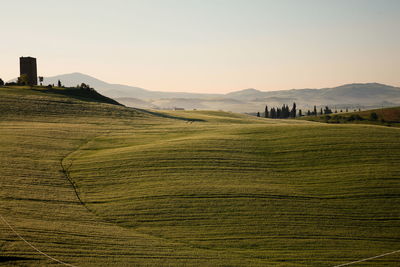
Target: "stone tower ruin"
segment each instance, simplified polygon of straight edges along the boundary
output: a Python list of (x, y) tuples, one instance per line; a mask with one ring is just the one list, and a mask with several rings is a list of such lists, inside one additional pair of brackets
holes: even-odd
[(28, 79), (28, 84), (32, 86), (33, 85), (37, 85), (37, 67), (36, 58), (30, 57), (20, 57), (20, 75), (24, 75), (23, 74), (27, 75)]

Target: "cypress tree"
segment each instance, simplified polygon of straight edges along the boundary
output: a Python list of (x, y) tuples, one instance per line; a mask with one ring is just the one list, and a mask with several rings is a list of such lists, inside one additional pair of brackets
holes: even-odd
[(284, 104), (282, 108), (282, 118), (288, 118), (289, 116), (289, 108), (288, 106)]
[(314, 106), (314, 110), (313, 115), (316, 116), (317, 116), (317, 109), (315, 105)]
[(268, 106), (266, 106), (265, 109), (265, 118), (268, 118), (269, 117)]
[(332, 114), (332, 110), (327, 106), (325, 106), (324, 114), (328, 115), (326, 114)]
[(296, 109), (296, 104), (294, 101), (293, 106), (291, 112), (291, 117), (294, 118), (296, 117), (296, 112), (297, 114)]

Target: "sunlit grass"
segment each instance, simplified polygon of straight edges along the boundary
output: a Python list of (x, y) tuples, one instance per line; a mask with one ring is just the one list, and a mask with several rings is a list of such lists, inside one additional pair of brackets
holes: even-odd
[[(69, 96), (24, 88), (0, 88), (0, 213), (23, 236), (41, 250), (63, 261), (80, 266), (134, 266), (138, 265), (153, 266), (330, 266), (399, 249), (400, 217), (399, 209), (400, 133), (398, 129), (364, 125), (334, 125), (292, 120), (271, 120), (232, 113), (209, 111), (164, 111), (162, 115), (101, 103), (83, 101)], [(0, 223), (0, 262), (35, 266), (53, 263), (16, 237), (6, 225)], [(365, 263), (371, 266), (397, 266), (399, 255), (392, 255)], [(66, 178), (63, 168), (67, 171), (72, 183)], [(75, 190), (84, 203), (79, 202)]]
[[(240, 121), (244, 116), (218, 112), (189, 112), (185, 115), (206, 120), (202, 123), (177, 123), (166, 127), (144, 128), (120, 135), (97, 137), (66, 159), (72, 163), (70, 174), (87, 206), (101, 217), (144, 233), (200, 248), (237, 253), (256, 258), (264, 259), (266, 265), (270, 260), (295, 262), (310, 265), (332, 265), (338, 262), (366, 257), (387, 251), (397, 244), (399, 236), (396, 230), (400, 225), (395, 207), (400, 204), (398, 197), (399, 189), (400, 143), (400, 132), (396, 129), (368, 126), (336, 126), (305, 123), (292, 124), (287, 120), (248, 119), (247, 125)], [(181, 117), (185, 112), (178, 112)], [(231, 122), (238, 119), (238, 124)]]

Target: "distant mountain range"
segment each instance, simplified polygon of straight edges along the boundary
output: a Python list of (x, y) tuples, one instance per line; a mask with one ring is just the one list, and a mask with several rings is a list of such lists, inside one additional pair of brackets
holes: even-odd
[(59, 79), (65, 86), (75, 86), (82, 83), (88, 84), (99, 92), (118, 101), (123, 104), (134, 107), (143, 108), (169, 109), (174, 108), (220, 110), (239, 112), (250, 112), (263, 111), (266, 105), (271, 107), (296, 102), (299, 107), (305, 109), (311, 108), (315, 105), (320, 106), (328, 105), (332, 107), (343, 108), (371, 108), (395, 106), (400, 105), (400, 88), (377, 83), (369, 83), (363, 84), (359, 83), (343, 85), (338, 87), (318, 89), (297, 89), (274, 91), (262, 91), (254, 89), (247, 89), (226, 94), (208, 94), (177, 92), (166, 92), (152, 91), (141, 88), (118, 84), (111, 84), (81, 73), (73, 73), (44, 78), (44, 84), (56, 84)]

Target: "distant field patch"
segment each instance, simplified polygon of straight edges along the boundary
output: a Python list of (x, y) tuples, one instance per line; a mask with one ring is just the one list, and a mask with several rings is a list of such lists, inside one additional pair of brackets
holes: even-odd
[(334, 113), (326, 115), (312, 116), (308, 116), (300, 118), (304, 120), (329, 123), (336, 124), (366, 124), (383, 126), (387, 126), (400, 127), (400, 107), (395, 107), (391, 108), (386, 108), (354, 112), (342, 113)]

